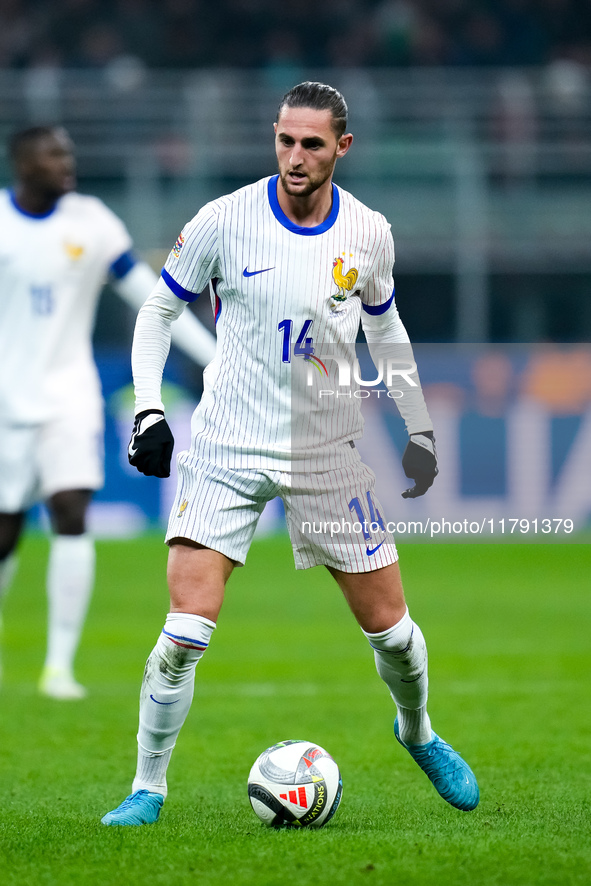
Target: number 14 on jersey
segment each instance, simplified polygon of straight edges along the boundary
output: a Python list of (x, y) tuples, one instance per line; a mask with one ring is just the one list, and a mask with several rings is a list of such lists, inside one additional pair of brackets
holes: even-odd
[[(314, 354), (313, 342), (313, 338), (307, 334), (311, 331), (313, 320), (310, 319), (305, 321), (297, 338), (293, 350), (294, 356), (304, 356), (305, 360)], [(285, 363), (291, 363), (293, 325), (293, 321), (289, 319), (285, 319), (280, 322), (278, 326), (278, 331), (282, 333), (283, 337), (282, 346), (282, 361)]]

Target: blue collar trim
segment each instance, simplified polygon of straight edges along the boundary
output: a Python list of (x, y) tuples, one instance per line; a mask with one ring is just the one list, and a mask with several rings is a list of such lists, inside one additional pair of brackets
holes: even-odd
[(9, 193), (11, 204), (21, 215), (34, 220), (42, 220), (47, 218), (53, 214), (57, 207), (57, 201), (53, 207), (46, 212), (40, 214), (28, 212), (17, 203), (14, 192), (10, 189)]
[(338, 188), (332, 182), (332, 207), (329, 215), (320, 225), (313, 227), (305, 227), (297, 225), (288, 218), (280, 207), (277, 195), (277, 186), (279, 175), (275, 175), (269, 179), (268, 186), (268, 197), (270, 206), (274, 216), (281, 225), (290, 231), (297, 234), (305, 236), (315, 236), (323, 233), (330, 229), (335, 223), (338, 216), (340, 204), (340, 200)]

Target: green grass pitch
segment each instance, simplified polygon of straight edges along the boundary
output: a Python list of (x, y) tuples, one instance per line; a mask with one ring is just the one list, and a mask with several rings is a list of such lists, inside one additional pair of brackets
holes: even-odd
[[(455, 811), (440, 799), (424, 775), (392, 737), (393, 704), (376, 675), (372, 657), (337, 588), (323, 569), (295, 573), (288, 542), (281, 537), (255, 543), (246, 568), (234, 572), (210, 650), (198, 667), (195, 699), (169, 768), (169, 796), (158, 824), (138, 829), (104, 828), (99, 818), (127, 795), (134, 769), (138, 693), (144, 662), (161, 628), (168, 601), (164, 579), (166, 550), (159, 537), (98, 544), (98, 582), (78, 660), (78, 676), (91, 690), (85, 702), (61, 703), (38, 698), (35, 689), (43, 658), (45, 619), (43, 583), (47, 541), (28, 537), (22, 547), (20, 572), (5, 606), (4, 654), (5, 676), (0, 698), (0, 881), (7, 886), (146, 884), (256, 884), (260, 886), (319, 886), (370, 884), (505, 886), (588, 884), (591, 880), (590, 801), (590, 552), (585, 545), (401, 545), (401, 564), (410, 608), (429, 644), (431, 684), (430, 711), (435, 730), (464, 753), (480, 780), (481, 804), (472, 814)], [(325, 746), (340, 764), (344, 785), (342, 807), (326, 829), (299, 832), (266, 830), (251, 813), (245, 783), (251, 763), (265, 747), (285, 738), (305, 738)]]

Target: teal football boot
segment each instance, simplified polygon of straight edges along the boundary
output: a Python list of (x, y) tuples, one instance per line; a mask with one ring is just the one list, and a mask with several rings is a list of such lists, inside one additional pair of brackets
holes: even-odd
[(394, 730), (396, 738), (399, 742), (410, 754), (431, 781), (441, 797), (456, 808), (465, 811), (473, 810), (479, 804), (479, 788), (475, 777), (469, 766), (453, 748), (433, 732), (431, 741), (424, 745), (407, 745), (400, 739), (398, 721), (396, 717), (394, 724)]
[(127, 826), (135, 826), (157, 822), (164, 799), (162, 795), (144, 790), (138, 790), (129, 796), (114, 810), (106, 814), (101, 820), (104, 825)]

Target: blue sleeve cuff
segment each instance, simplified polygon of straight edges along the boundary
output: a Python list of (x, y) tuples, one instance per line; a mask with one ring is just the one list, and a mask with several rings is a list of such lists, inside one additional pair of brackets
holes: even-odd
[(362, 303), (363, 310), (365, 310), (368, 314), (373, 315), (380, 315), (384, 313), (388, 310), (391, 305), (395, 295), (395, 291), (393, 290), (392, 294), (386, 302), (379, 305), (372, 306)]
[(123, 254), (112, 263), (109, 270), (112, 275), (118, 280), (120, 280), (128, 274), (130, 270), (136, 265), (136, 259), (132, 251), (130, 250)]
[(176, 296), (188, 302), (194, 301), (199, 295), (199, 293), (195, 293), (187, 290), (175, 281), (169, 273), (168, 273), (164, 267), (161, 272), (161, 276), (167, 285)]

